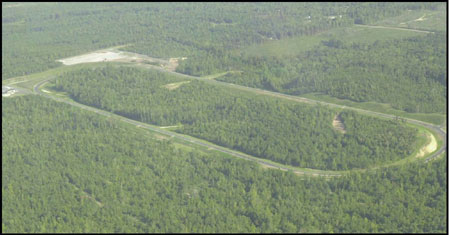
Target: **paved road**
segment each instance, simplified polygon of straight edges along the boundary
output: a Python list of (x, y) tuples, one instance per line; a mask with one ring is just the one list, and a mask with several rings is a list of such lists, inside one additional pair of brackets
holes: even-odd
[[(362, 113), (368, 114), (374, 116), (394, 119), (398, 116), (376, 112), (337, 104), (329, 103), (321, 101), (314, 100), (307, 98), (289, 95), (281, 93), (243, 86), (235, 84), (218, 81), (211, 79), (203, 78), (179, 73), (173, 71), (169, 71), (159, 67), (150, 65), (139, 65), (142, 67), (146, 67), (169, 73), (180, 76), (181, 77), (200, 80), (208, 83), (215, 84), (245, 91), (277, 97), (286, 99), (298, 102), (316, 104), (327, 105), (333, 107), (353, 110)], [(443, 144), (440, 149), (430, 156), (425, 159), (425, 162), (427, 162), (438, 156), (446, 150), (447, 146), (447, 139), (446, 132), (441, 129), (440, 126), (413, 119), (407, 118), (403, 118), (406, 122), (419, 125), (432, 130), (439, 135), (442, 140), (443, 140)]]
[(213, 149), (239, 158), (256, 162), (266, 166), (276, 168), (281, 170), (286, 171), (292, 170), (294, 173), (328, 177), (336, 177), (342, 175), (339, 173), (330, 174), (328, 173), (321, 173), (324, 171), (318, 170), (313, 170), (313, 169), (305, 171), (297, 170), (293, 170), (285, 167), (281, 167), (262, 160), (252, 158), (245, 155), (236, 151), (202, 141), (192, 137), (179, 134), (175, 132), (169, 131), (144, 123), (130, 119), (102, 110), (89, 106), (88, 106), (72, 101), (56, 97), (47, 93), (43, 93), (39, 88), (51, 79), (47, 79), (36, 84), (33, 89), (35, 93), (47, 98), (48, 98), (87, 110), (102, 115), (109, 117), (114, 117), (120, 120), (133, 125), (175, 138), (191, 143)]

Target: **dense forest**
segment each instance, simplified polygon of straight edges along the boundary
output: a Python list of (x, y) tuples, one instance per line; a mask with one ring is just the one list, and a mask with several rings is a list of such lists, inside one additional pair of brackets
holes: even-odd
[(68, 105), (33, 96), (24, 96), (10, 99), (2, 99), (2, 232), (8, 233), (27, 232), (199, 232), (233, 232), (348, 233), (352, 232), (415, 233), (445, 233), (447, 221), (447, 177), (447, 162), (445, 157), (427, 164), (411, 164), (398, 167), (379, 170), (373, 173), (356, 173), (328, 180), (321, 178), (303, 178), (287, 172), (262, 168), (255, 163), (209, 152), (177, 148), (173, 142), (153, 139), (139, 129), (122, 125)]
[(275, 57), (234, 56), (230, 53), (223, 52), (204, 55), (199, 54), (187, 60), (181, 61), (177, 71), (188, 74), (199, 76), (227, 71), (243, 71), (239, 73), (230, 73), (216, 79), (218, 80), (290, 94), (297, 95), (314, 92), (320, 92), (335, 97), (359, 102), (372, 101), (391, 104), (394, 108), (411, 112), (433, 113), (446, 113), (446, 53), (444, 49), (446, 45), (446, 34), (438, 33), (400, 40), (388, 40), (383, 42), (377, 41), (373, 43), (347, 43), (338, 39), (323, 40), (323, 45), (296, 56), (279, 58)]
[(163, 58), (195, 55), (236, 48), (273, 39), (279, 39), (301, 35), (310, 35), (324, 30), (353, 24), (368, 23), (387, 17), (400, 15), (402, 12), (413, 9), (436, 9), (440, 3), (318, 3), (241, 3), (238, 7), (233, 3), (118, 3), (93, 2), (85, 3), (53, 3), (2, 3), (2, 79), (14, 77), (47, 70), (62, 65), (54, 60), (76, 55), (97, 49), (128, 44), (128, 50)]
[[(221, 87), (194, 80), (186, 80), (164, 73), (135, 68), (106, 66), (101, 68), (85, 69), (69, 72), (57, 78), (54, 86), (55, 90), (67, 92), (76, 101), (103, 109), (137, 120), (162, 126), (178, 125), (182, 127), (174, 131), (197, 137), (259, 157), (290, 165), (319, 169), (340, 170), (363, 168), (401, 159), (412, 153), (417, 135), (417, 130), (407, 127), (396, 121), (387, 121), (360, 115), (350, 111), (341, 112), (323, 107), (291, 102)], [(333, 119), (338, 113), (348, 131), (344, 134), (335, 130), (332, 125)], [(175, 89), (168, 89), (168, 84), (177, 84), (181, 85)]]

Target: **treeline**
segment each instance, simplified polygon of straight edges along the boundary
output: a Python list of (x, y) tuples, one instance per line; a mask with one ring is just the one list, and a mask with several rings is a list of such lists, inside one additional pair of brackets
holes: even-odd
[(110, 111), (139, 121), (162, 126), (183, 126), (175, 131), (201, 138), (223, 146), (238, 150), (255, 156), (272, 160), (280, 163), (311, 168), (333, 170), (343, 170), (368, 167), (398, 160), (407, 156), (414, 150), (417, 130), (404, 126), (396, 121), (386, 121), (364, 116), (348, 111), (342, 113), (343, 123), (350, 128), (345, 135), (333, 129), (332, 122), (338, 111), (328, 108), (292, 102), (216, 86), (193, 80), (171, 91), (163, 85), (185, 80), (164, 73), (133, 68), (108, 66), (94, 69), (84, 69), (67, 73), (57, 78), (54, 86), (56, 90), (67, 92), (76, 101)]
[(447, 162), (445, 157), (427, 164), (412, 164), (394, 168), (380, 169), (373, 173), (357, 173), (327, 180), (319, 177), (300, 177), (288, 172), (263, 168), (252, 162), (194, 149), (179, 148), (170, 141), (158, 141), (148, 136), (146, 132), (133, 126), (126, 126), (74, 107), (36, 96), (23, 96), (2, 100), (2, 232), (7, 233), (93, 233), (166, 233), (175, 232), (212, 233), (216, 232), (237, 233), (314, 233), (445, 233), (448, 221), (447, 212)]
[(408, 112), (429, 113), (445, 113), (446, 107), (446, 69), (445, 34), (437, 33), (400, 40), (377, 41), (371, 44), (363, 43), (348, 43), (335, 38), (323, 41), (323, 45), (298, 55), (280, 58), (274, 57), (235, 56), (227, 52), (210, 54), (205, 56), (199, 55), (180, 62), (178, 72), (199, 76), (227, 71), (244, 71), (240, 73), (230, 73), (216, 79), (223, 81), (295, 95), (300, 95), (313, 92), (319, 92), (335, 97), (360, 102), (372, 101), (391, 104), (394, 108)]
[[(42, 4), (22, 3), (15, 5), (2, 5), (2, 79), (14, 77), (47, 70), (62, 65), (55, 60), (113, 46), (128, 44), (128, 50), (156, 57), (172, 57), (189, 56), (218, 49), (227, 50), (273, 39), (279, 39), (300, 35), (311, 35), (331, 28), (350, 25), (361, 17), (375, 19), (386, 16), (395, 16), (408, 9), (435, 5), (437, 3), (357, 3), (218, 3), (99, 3), (46, 3)], [(366, 16), (369, 11), (371, 16)]]

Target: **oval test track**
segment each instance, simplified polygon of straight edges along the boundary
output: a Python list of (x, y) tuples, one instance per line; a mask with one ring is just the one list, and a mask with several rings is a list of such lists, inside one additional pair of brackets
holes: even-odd
[[(34, 86), (34, 92), (43, 96), (57, 101), (62, 102), (109, 117), (113, 116), (118, 118), (119, 120), (163, 134), (189, 142), (206, 147), (240, 158), (260, 163), (260, 164), (286, 171), (290, 170), (298, 174), (306, 174), (331, 177), (334, 176), (341, 176), (341, 173), (329, 174), (321, 173), (323, 170), (308, 169), (308, 171), (301, 171), (275, 165), (267, 162), (263, 160), (259, 160), (248, 157), (243, 154), (236, 151), (208, 143), (201, 142), (192, 137), (187, 137), (178, 133), (164, 130), (160, 128), (136, 121), (89, 106), (83, 105), (74, 101), (70, 101), (58, 98), (44, 93), (39, 90), (40, 87), (51, 79), (47, 79), (40, 82)], [(358, 112), (380, 117), (389, 118), (396, 118), (396, 116), (347, 106), (314, 100), (307, 98), (289, 95), (281, 93), (243, 86), (225, 82), (217, 81), (213, 79), (202, 78), (179, 73), (178, 72), (166, 70), (160, 67), (146, 64), (146, 65), (139, 64), (137, 66), (149, 68), (176, 75), (181, 77), (200, 80), (205, 82), (240, 90), (249, 91), (258, 94), (268, 95), (286, 99), (298, 102), (327, 105), (333, 107), (354, 110)], [(405, 120), (410, 123), (422, 126), (426, 128), (434, 130), (444, 141), (440, 149), (436, 151), (425, 159), (425, 163), (435, 158), (445, 151), (447, 146), (446, 138), (446, 134), (439, 126), (413, 119), (403, 118)], [(135, 63), (131, 65), (136, 67)]]

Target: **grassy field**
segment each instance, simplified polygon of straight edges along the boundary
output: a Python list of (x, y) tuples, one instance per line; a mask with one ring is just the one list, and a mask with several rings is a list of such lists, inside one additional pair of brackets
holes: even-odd
[(367, 28), (355, 26), (350, 27), (336, 28), (310, 36), (301, 36), (279, 40), (274, 40), (259, 44), (255, 44), (241, 50), (234, 51), (235, 54), (243, 53), (244, 55), (251, 56), (257, 56), (266, 57), (273, 56), (277, 57), (294, 56), (309, 50), (317, 46), (322, 46), (322, 41), (328, 40), (332, 38), (335, 38), (348, 43), (356, 42), (361, 43), (372, 43), (378, 40), (381, 41), (393, 39), (401, 39), (411, 37), (424, 35), (424, 33), (401, 30), (377, 28)]
[(355, 26), (351, 26), (353, 27), (338, 28), (322, 33), (323, 36), (329, 38), (335, 38), (340, 40), (344, 42), (351, 43), (355, 42), (358, 43), (373, 43), (378, 40), (379, 41), (383, 41), (395, 39), (402, 39), (417, 36), (421, 36), (425, 35), (424, 33), (409, 31), (392, 29), (376, 28), (367, 28)]
[(245, 48), (242, 52), (249, 56), (260, 56), (265, 57), (274, 56), (278, 57), (287, 56), (293, 56), (311, 49), (316, 46), (321, 44), (321, 41), (327, 39), (322, 36), (317, 35), (315, 36), (302, 36), (290, 38), (279, 40), (274, 40), (270, 41), (260, 44), (255, 44)]
[(343, 105), (351, 107), (359, 108), (376, 112), (390, 114), (402, 117), (414, 119), (438, 125), (445, 125), (446, 119), (446, 115), (439, 113), (410, 113), (392, 108), (389, 104), (378, 103), (374, 102), (354, 102), (349, 100), (345, 100), (332, 97), (324, 94), (316, 93), (308, 93), (310, 94), (305, 94), (300, 97), (303, 97), (313, 99), (331, 103)]
[(387, 26), (407, 28), (416, 29), (430, 30), (435, 31), (446, 31), (446, 13), (445, 4), (443, 3), (441, 8), (436, 11), (426, 10), (415, 10), (407, 11), (400, 16), (388, 18), (374, 23), (373, 25)]

